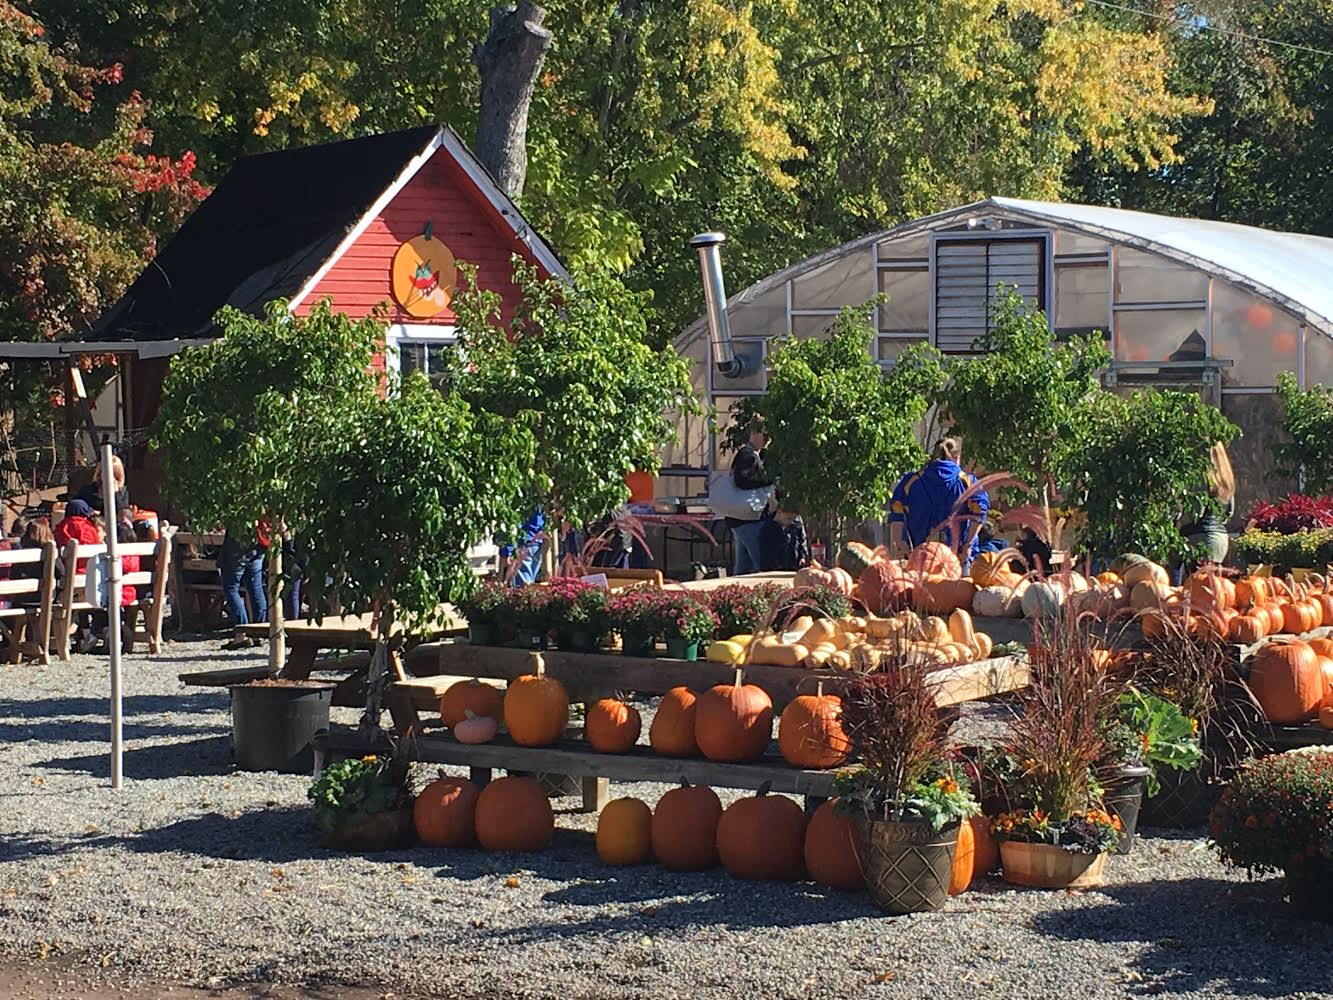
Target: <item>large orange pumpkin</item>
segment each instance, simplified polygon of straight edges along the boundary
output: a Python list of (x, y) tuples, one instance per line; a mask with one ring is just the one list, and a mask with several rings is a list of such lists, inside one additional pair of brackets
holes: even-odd
[(912, 603), (912, 588), (910, 582), (896, 561), (884, 559), (871, 565), (860, 574), (856, 588), (856, 596), (872, 614), (882, 614), (905, 609)]
[(1256, 614), (1248, 615), (1240, 615), (1231, 620), (1228, 630), (1228, 636), (1232, 641), (1248, 645), (1252, 645), (1267, 634), (1268, 624), (1267, 616)]
[(1320, 708), (1333, 708), (1333, 658), (1316, 654), (1317, 659), (1324, 682), (1324, 689)]
[(781, 754), (788, 763), (796, 767), (815, 769), (825, 769), (840, 766), (851, 752), (851, 743), (841, 723), (842, 699), (834, 695), (823, 695), (822, 684), (817, 694), (801, 695), (791, 701), (783, 711), (778, 724), (778, 741)]
[(599, 814), (595, 837), (596, 852), (604, 864), (616, 866), (646, 864), (652, 856), (651, 832), (652, 812), (647, 804), (636, 798), (626, 797), (609, 801)]
[(1215, 572), (1200, 570), (1191, 575), (1187, 581), (1186, 586), (1189, 604), (1195, 609), (1204, 611), (1211, 610), (1223, 610), (1232, 606), (1235, 596), (1235, 588), (1224, 578)]
[(805, 834), (803, 856), (806, 871), (813, 881), (831, 888), (846, 891), (857, 891), (864, 887), (863, 863), (861, 858), (859, 834), (853, 817), (836, 812), (836, 799), (831, 799), (820, 805), (809, 819)]
[(665, 793), (659, 800), (653, 812), (651, 824), (651, 839), (653, 854), (668, 871), (695, 872), (711, 869), (718, 864), (717, 829), (723, 810), (717, 794), (707, 786), (682, 785)]
[(538, 747), (550, 745), (560, 738), (567, 726), (569, 702), (564, 686), (557, 680), (546, 675), (544, 659), (537, 653), (535, 674), (519, 676), (509, 683), (503, 703), (504, 722), (513, 741), (521, 746)]
[(441, 718), (445, 725), (452, 728), (467, 718), (467, 711), (478, 717), (488, 717), (500, 721), (503, 717), (503, 699), (501, 690), (476, 678), (457, 681), (444, 692), (439, 703)]
[(916, 547), (908, 554), (906, 565), (907, 573), (922, 576), (940, 576), (957, 580), (961, 575), (961, 565), (955, 552), (948, 546), (941, 542), (931, 541)]
[(689, 688), (678, 686), (667, 691), (662, 697), (658, 705), (650, 728), (649, 741), (654, 752), (662, 756), (683, 757), (693, 756), (699, 752), (695, 736), (696, 705), (697, 697)]
[(1022, 575), (1014, 572), (1009, 565), (1009, 558), (996, 551), (980, 552), (973, 561), (968, 574), (972, 581), (979, 587), (994, 586), (1015, 587), (1023, 579)]
[(554, 832), (554, 816), (547, 794), (536, 779), (528, 777), (507, 776), (491, 781), (482, 789), (476, 803), (475, 824), (477, 840), (483, 848), (492, 851), (534, 852), (542, 850), (549, 844)]
[(1248, 683), (1266, 717), (1272, 722), (1281, 724), (1302, 722), (1314, 717), (1323, 701), (1324, 689), (1324, 676), (1317, 656), (1308, 644), (1296, 639), (1276, 639), (1262, 646), (1253, 657)]
[(585, 739), (594, 749), (604, 753), (624, 753), (636, 743), (641, 731), (641, 716), (637, 709), (621, 700), (613, 698), (603, 698), (587, 707), (585, 715)]
[(707, 759), (722, 762), (735, 762), (755, 760), (763, 756), (771, 739), (773, 711), (771, 699), (761, 687), (743, 684), (743, 671), (737, 669), (734, 684), (716, 686), (698, 696), (696, 703), (695, 738), (699, 748)]
[(1322, 612), (1309, 603), (1303, 600), (1287, 602), (1282, 608), (1283, 618), (1283, 631), (1288, 633), (1299, 634), (1318, 628), (1322, 619)]
[(444, 848), (465, 848), (476, 846), (475, 810), (480, 791), (476, 785), (463, 778), (441, 776), (425, 786), (417, 796), (413, 805), (413, 820), (419, 838), (426, 846)]
[(803, 871), (804, 838), (806, 822), (804, 812), (796, 802), (784, 796), (767, 794), (763, 788), (756, 795), (736, 800), (724, 811), (717, 828), (718, 855), (729, 874), (739, 879), (789, 881), (801, 878)]
[(969, 822), (961, 822), (959, 826), (948, 890), (949, 896), (958, 895), (966, 891), (972, 882), (975, 871), (975, 837), (973, 828)]

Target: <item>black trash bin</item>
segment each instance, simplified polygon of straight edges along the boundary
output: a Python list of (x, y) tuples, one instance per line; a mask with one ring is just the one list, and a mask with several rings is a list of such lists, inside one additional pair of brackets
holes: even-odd
[(237, 766), (246, 771), (276, 771), (312, 774), (314, 765), (313, 739), (316, 734), (328, 730), (333, 684), (313, 681), (262, 681), (254, 683), (230, 686), (233, 729), (233, 750)]

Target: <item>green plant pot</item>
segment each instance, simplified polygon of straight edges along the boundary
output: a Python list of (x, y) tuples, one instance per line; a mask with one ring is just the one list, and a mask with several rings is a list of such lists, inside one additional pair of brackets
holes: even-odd
[(493, 624), (470, 624), (468, 630), (469, 642), (474, 645), (490, 646), (496, 644), (496, 630)]
[(530, 650), (545, 650), (548, 645), (547, 635), (543, 632), (520, 628), (517, 632), (513, 645), (518, 648)]
[(680, 637), (668, 637), (666, 641), (667, 657), (687, 661), (697, 661), (699, 654), (699, 642), (695, 640), (690, 640)]
[(593, 652), (597, 646), (597, 636), (589, 630), (583, 629), (574, 629), (558, 633), (558, 645), (561, 650), (573, 652)]
[(638, 657), (652, 657), (656, 655), (656, 645), (654, 637), (631, 634), (622, 634), (622, 655)]

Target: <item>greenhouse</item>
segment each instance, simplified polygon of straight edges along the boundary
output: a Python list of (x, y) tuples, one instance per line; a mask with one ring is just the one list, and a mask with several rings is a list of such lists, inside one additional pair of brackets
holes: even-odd
[[(1109, 208), (995, 197), (868, 235), (798, 262), (728, 297), (727, 313), (736, 348), (763, 353), (775, 335), (818, 336), (832, 324), (842, 306), (861, 304), (880, 292), (888, 299), (877, 307), (875, 353), (888, 366), (907, 345), (926, 340), (946, 354), (968, 354), (991, 320), (994, 288), (1008, 284), (1047, 314), (1055, 337), (1098, 331), (1107, 337), (1114, 359), (1104, 378), (1108, 387), (1124, 390), (1145, 384), (1193, 389), (1217, 405), (1243, 431), (1232, 451), (1242, 485), (1237, 509), (1244, 510), (1265, 484), (1280, 411), (1273, 390), (1278, 372), (1293, 371), (1303, 385), (1333, 382), (1333, 239)], [(766, 389), (762, 366), (738, 379), (724, 378), (710, 365), (708, 326), (702, 318), (677, 337), (676, 348), (695, 360), (696, 389), (724, 415), (736, 398)], [(691, 420), (685, 425), (681, 448), (666, 464), (701, 471), (718, 466), (716, 435), (710, 435), (706, 420)], [(687, 494), (699, 486), (697, 482), (663, 482), (663, 491)]]

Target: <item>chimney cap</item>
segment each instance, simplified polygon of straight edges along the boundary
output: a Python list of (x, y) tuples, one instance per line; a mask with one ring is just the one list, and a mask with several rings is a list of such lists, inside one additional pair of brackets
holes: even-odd
[(698, 234), (694, 236), (689, 240), (689, 244), (695, 248), (701, 248), (720, 244), (726, 241), (726, 237), (725, 233), (712, 231)]

